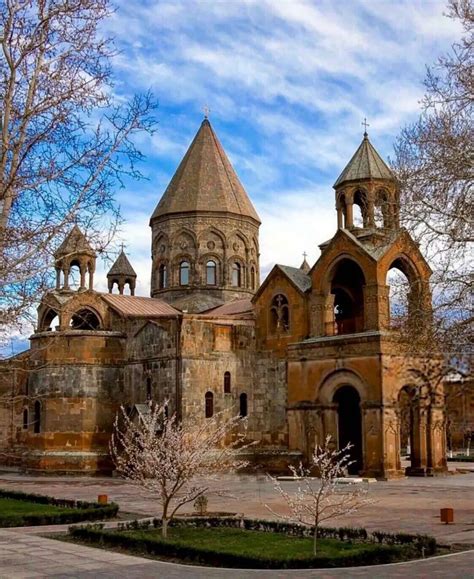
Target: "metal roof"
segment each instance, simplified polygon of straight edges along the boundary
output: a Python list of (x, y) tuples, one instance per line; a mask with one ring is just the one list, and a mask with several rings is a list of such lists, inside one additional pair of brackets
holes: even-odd
[(165, 317), (170, 316), (175, 317), (182, 313), (165, 302), (158, 299), (135, 296), (111, 294), (103, 294), (101, 297), (116, 311), (123, 316), (128, 317), (135, 317), (139, 318), (144, 317)]
[(250, 299), (240, 299), (222, 305), (203, 313), (202, 315), (208, 317), (217, 317), (234, 316), (241, 315), (249, 313), (253, 313), (254, 307)]

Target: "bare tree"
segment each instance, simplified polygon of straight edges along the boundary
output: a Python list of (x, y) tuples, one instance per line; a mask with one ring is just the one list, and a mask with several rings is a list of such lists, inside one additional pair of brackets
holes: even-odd
[(100, 27), (112, 12), (109, 0), (0, 0), (0, 122), (0, 330), (24, 320), (41, 293), (50, 283), (48, 271), (55, 247), (74, 223), (78, 223), (99, 248), (106, 244), (117, 221), (118, 212), (112, 195), (125, 176), (140, 177), (136, 164), (142, 157), (134, 144), (134, 136), (141, 131), (152, 132), (155, 124), (152, 114), (156, 106), (150, 94), (134, 96), (125, 105), (123, 95), (115, 98), (112, 79), (111, 60), (115, 52), (111, 39), (104, 37)]
[[(319, 527), (325, 521), (344, 515), (353, 513), (363, 506), (372, 502), (367, 496), (367, 487), (357, 483), (347, 483), (341, 484), (339, 479), (344, 476), (347, 468), (351, 463), (349, 456), (350, 444), (340, 450), (336, 450), (332, 447), (330, 435), (325, 439), (324, 446), (317, 446), (309, 460), (309, 464), (306, 468), (301, 462), (298, 467), (290, 466), (291, 472), (297, 480), (298, 488), (293, 491), (286, 490), (278, 479), (268, 474), (277, 492), (287, 505), (290, 511), (288, 515), (276, 512), (266, 504), (268, 510), (279, 517), (289, 521), (299, 523), (313, 528), (313, 553), (317, 555), (317, 546)], [(313, 478), (312, 473), (316, 470), (320, 478)]]
[[(462, 38), (454, 44), (450, 53), (440, 58), (434, 66), (429, 68), (425, 82), (426, 92), (422, 102), (422, 110), (418, 121), (404, 128), (396, 143), (393, 167), (398, 175), (401, 186), (401, 212), (403, 222), (418, 243), (433, 269), (432, 284), (434, 310), (431, 329), (424, 344), (418, 344), (429, 355), (436, 350), (444, 353), (446, 362), (445, 372), (449, 372), (452, 365), (460, 372), (469, 372), (470, 345), (472, 341), (472, 299), (471, 295), (473, 224), (474, 130), (473, 121), (474, 89), (474, 10), (471, 0), (449, 0), (447, 16), (460, 22), (464, 32)], [(411, 331), (411, 345), (417, 343)]]
[[(229, 417), (219, 414), (198, 423), (186, 424), (178, 421), (176, 415), (168, 416), (168, 403), (160, 405), (149, 404), (146, 411), (134, 421), (122, 408), (115, 421), (113, 434), (110, 445), (111, 455), (118, 473), (125, 479), (155, 495), (162, 508), (161, 520), (163, 537), (167, 536), (168, 524), (182, 507), (209, 492), (209, 483), (217, 474), (231, 472), (245, 467), (248, 463), (238, 458), (237, 447), (245, 448), (243, 435), (235, 431), (246, 422), (240, 417)], [(213, 489), (214, 494), (220, 491)]]

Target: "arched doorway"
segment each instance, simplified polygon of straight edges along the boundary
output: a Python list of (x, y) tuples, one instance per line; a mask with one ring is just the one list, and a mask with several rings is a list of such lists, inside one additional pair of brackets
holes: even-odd
[(338, 423), (338, 441), (339, 449), (343, 449), (349, 442), (352, 446), (349, 450), (350, 460), (353, 461), (348, 468), (349, 474), (358, 474), (363, 468), (362, 431), (362, 425), (360, 403), (360, 397), (356, 389), (351, 386), (342, 386), (336, 391), (333, 401), (337, 405)]
[(365, 324), (364, 315), (364, 293), (365, 277), (359, 265), (350, 259), (344, 258), (338, 262), (334, 269), (330, 283), (330, 292), (334, 297), (334, 312), (333, 323), (334, 325), (332, 333), (337, 335), (354, 333), (364, 331)]

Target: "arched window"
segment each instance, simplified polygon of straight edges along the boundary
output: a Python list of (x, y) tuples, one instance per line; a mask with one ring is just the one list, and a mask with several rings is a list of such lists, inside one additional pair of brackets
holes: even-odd
[(69, 286), (72, 290), (80, 287), (81, 273), (81, 267), (79, 261), (74, 260), (70, 263), (69, 276)]
[(213, 260), (209, 260), (206, 265), (206, 284), (209, 285), (216, 285), (216, 277), (217, 279), (216, 272), (216, 264)]
[(44, 314), (41, 326), (41, 331), (54, 331), (59, 325), (59, 317), (56, 311), (50, 309)]
[(256, 274), (255, 269), (252, 265), (250, 274), (251, 280), (251, 289), (254, 290), (255, 290), (256, 286)]
[(159, 268), (159, 289), (165, 289), (167, 286), (167, 267), (165, 264), (161, 264)]
[(389, 306), (388, 310), (389, 320), (389, 327), (400, 330), (413, 330), (418, 324), (422, 324), (423, 318), (431, 312), (430, 300), (424, 300), (419, 281), (419, 277), (411, 264), (406, 259), (398, 258), (390, 265), (386, 279), (386, 283), (389, 287)]
[(368, 227), (368, 208), (367, 193), (362, 190), (357, 190), (354, 195), (353, 208), (353, 223), (355, 227)]
[(28, 409), (26, 408), (24, 408), (23, 413), (23, 429), (27, 430), (26, 429), (28, 428)]
[(278, 294), (273, 298), (270, 311), (270, 328), (272, 332), (288, 332), (290, 328), (289, 309), (288, 299), (282, 294)]
[(212, 392), (208, 391), (205, 395), (205, 416), (206, 418), (210, 418), (213, 416), (214, 412), (214, 397)]
[(231, 393), (231, 376), (230, 372), (226, 371), (224, 374), (224, 393), (227, 394)]
[(100, 329), (100, 321), (97, 315), (92, 311), (88, 309), (82, 309), (77, 312), (72, 316), (70, 325), (72, 329), (79, 330), (96, 330)]
[(241, 287), (241, 266), (238, 262), (234, 262), (232, 266), (232, 286), (235, 287)]
[(336, 335), (355, 333), (363, 331), (365, 322), (364, 317), (364, 297), (363, 288), (365, 284), (365, 277), (359, 265), (350, 259), (345, 258), (337, 263), (333, 271), (330, 290), (334, 297), (334, 317), (332, 321), (328, 323), (326, 330), (327, 335), (337, 334)]
[(245, 393), (241, 393), (239, 399), (239, 415), (242, 417), (246, 417), (248, 414), (248, 407), (247, 394)]
[(185, 261), (184, 261), (180, 263), (179, 277), (179, 281), (180, 285), (189, 285), (189, 276), (190, 266), (189, 262)]
[(34, 408), (34, 434), (42, 432), (41, 431), (41, 404), (39, 401), (35, 401)]

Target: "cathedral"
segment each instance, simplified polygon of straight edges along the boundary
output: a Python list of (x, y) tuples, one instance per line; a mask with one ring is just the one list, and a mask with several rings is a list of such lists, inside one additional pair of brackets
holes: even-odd
[[(410, 282), (410, 296), (430, 310), (429, 267), (419, 249), (399, 222), (399, 194), (396, 179), (366, 135), (335, 183), (334, 237), (320, 245), (320, 256), (312, 267), (305, 259), (299, 268), (276, 264), (261, 284), (259, 262), (259, 217), (209, 121), (206, 117), (150, 218), (151, 238), (151, 297), (135, 296), (136, 274), (123, 249), (107, 275), (108, 294), (94, 290), (96, 252), (79, 228), (74, 227), (55, 253), (56, 287), (42, 297), (30, 349), (20, 358), (24, 370), (13, 377), (6, 363), (3, 374), (15, 382), (20, 402), (7, 412), (0, 409), (0, 445), (15, 463), (28, 470), (70, 473), (110, 472), (113, 468), (107, 448), (119, 406), (139, 415), (145, 411), (147, 401), (168, 402), (181, 421), (203, 421), (224, 409), (248, 418), (247, 438), (256, 441), (250, 459), (256, 468), (283, 472), (287, 465), (305, 459), (329, 434), (339, 449), (351, 442), (351, 473), (384, 479), (401, 476), (402, 408), (404, 399), (410, 398), (409, 435), (411, 462), (406, 474), (425, 476), (445, 472), (445, 412), (442, 392), (428, 398), (419, 396), (419, 359), (402, 354), (390, 316), (388, 272), (396, 267)], [(78, 284), (71, 283), (75, 271)]]

